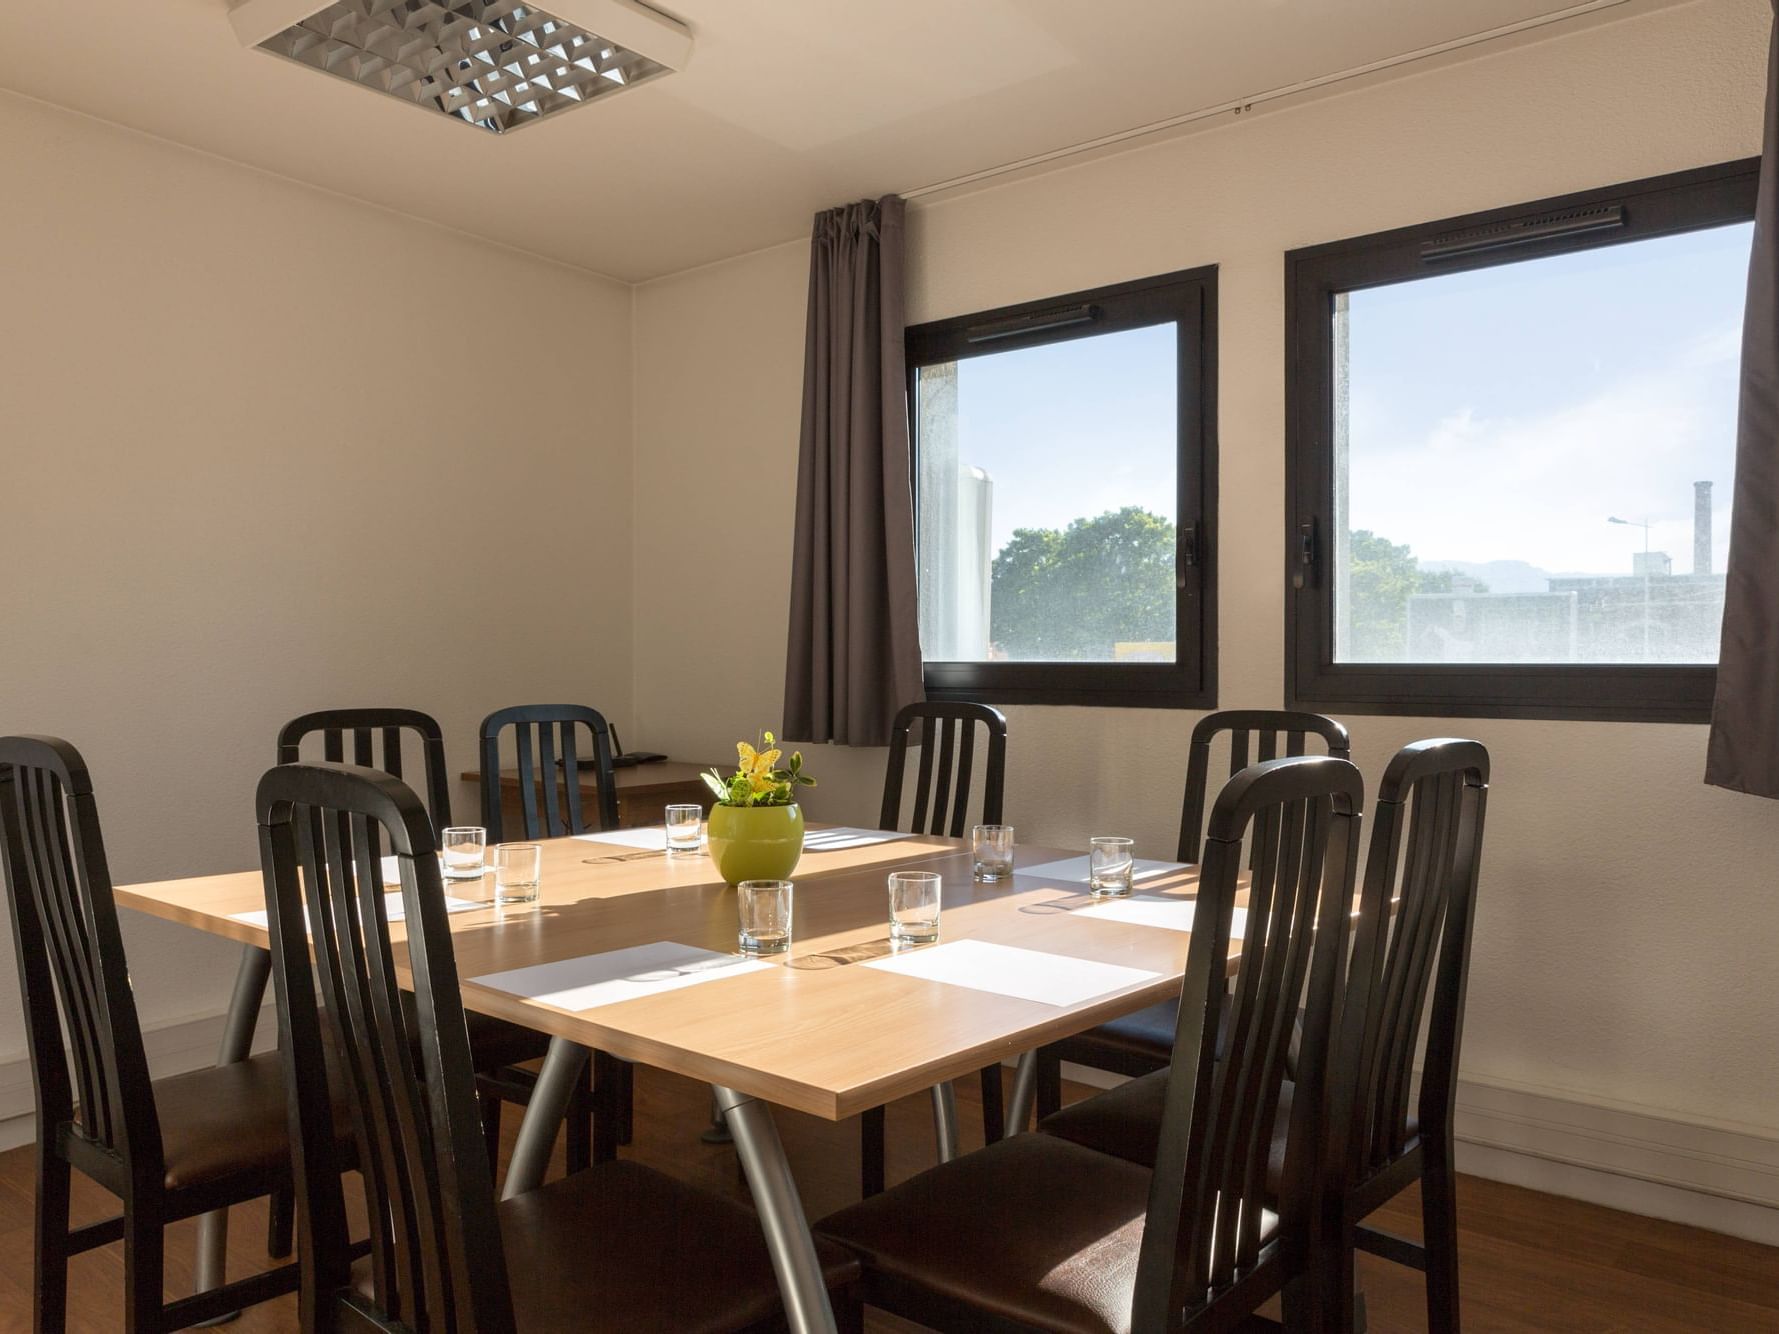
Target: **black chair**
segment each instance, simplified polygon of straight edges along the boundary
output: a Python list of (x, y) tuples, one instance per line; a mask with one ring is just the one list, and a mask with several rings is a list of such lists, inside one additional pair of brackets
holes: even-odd
[[(294, 718), (280, 729), (277, 740), (277, 762), (282, 764), (299, 762), (305, 741), (319, 735), (325, 761), (344, 762), (347, 737), (352, 741), (350, 762), (403, 778), (403, 741), (411, 734), (418, 743), (424, 770), (428, 809), (435, 831), (453, 824), (443, 730), (432, 716), (416, 710), (381, 708), (320, 710)], [(497, 1161), (503, 1103), (526, 1104), (536, 1077), (519, 1065), (542, 1058), (548, 1051), (548, 1036), (506, 1021), (474, 1013), (469, 1016), (470, 1040), (490, 1161)], [(594, 1151), (590, 1089), (577, 1092), (569, 1105), (566, 1123), (566, 1171), (582, 1171), (591, 1163)], [(272, 1244), (275, 1253), (287, 1253), (290, 1213), (286, 1200), (274, 1200)]]
[[(297, 1289), (298, 1267), (290, 1264), (167, 1304), (163, 1292), (164, 1226), (291, 1187), (284, 1077), (275, 1053), (156, 1081), (149, 1075), (90, 777), (79, 751), (60, 738), (15, 736), (0, 739), (0, 841), (36, 1094), (36, 1165), (34, 1330), (47, 1334), (66, 1325), (68, 1268), (71, 1256), (123, 1239), (126, 1330), (135, 1334), (184, 1328)], [(122, 1216), (75, 1228), (70, 1226), (71, 1170), (77, 1169), (120, 1198)], [(327, 1137), (333, 1128), (329, 1106), (316, 1108), (316, 1134)]]
[[(384, 708), (327, 709), (302, 715), (284, 724), (277, 736), (277, 763), (298, 763), (305, 740), (319, 734), (325, 761), (348, 762), (404, 778), (404, 740), (411, 733), (419, 746), (424, 775), (427, 807), (436, 831), (453, 825), (448, 772), (442, 729), (432, 716), (416, 710)], [(345, 752), (347, 738), (351, 737), (352, 753), (349, 759)]]
[[(780, 1296), (758, 1221), (750, 1211), (631, 1162), (607, 1162), (497, 1205), (475, 1110), (472, 1062), (432, 831), (418, 798), (401, 781), (368, 769), (324, 763), (279, 766), (263, 776), (257, 798), (278, 1005), (299, 1190), (302, 1329), (501, 1334), (517, 1331), (674, 1329), (716, 1331), (781, 1328)], [(371, 1226), (370, 1256), (355, 1267), (347, 1244), (338, 1146), (329, 1131), (329, 1099), (336, 1091), (348, 1102)], [(408, 965), (421, 1023), (416, 1043), (405, 1025), (376, 853), (390, 848), (400, 864)], [(857, 1271), (843, 1251), (829, 1245), (820, 1252), (829, 1284), (844, 1287)], [(329, 1044), (341, 1054), (332, 1071), (322, 1057)]]
[[(1319, 738), (1330, 756), (1346, 760), (1351, 755), (1347, 729), (1334, 720), (1318, 714), (1281, 710), (1230, 710), (1209, 714), (1195, 726), (1191, 740), (1177, 856), (1180, 862), (1195, 863), (1200, 860), (1200, 843), (1213, 749), (1226, 737), (1230, 777), (1254, 762), (1305, 754), (1311, 738)], [(1167, 1066), (1176, 1020), (1172, 1001), (1119, 1017), (1086, 1032), (1045, 1046), (1038, 1052), (1034, 1103), (1039, 1120), (1055, 1113), (1061, 1106), (1061, 1065), (1065, 1061), (1134, 1078)]]
[[(1427, 1273), (1428, 1326), (1436, 1333), (1458, 1329), (1457, 1232), (1452, 1141), (1457, 1068), (1489, 773), (1488, 752), (1473, 740), (1431, 740), (1410, 744), (1393, 757), (1381, 785), (1370, 841), (1360, 923), (1356, 929), (1334, 1074), (1353, 1110), (1344, 1137), (1347, 1153), (1331, 1194), (1326, 1263), (1318, 1266), (1331, 1286), (1324, 1302), (1344, 1331), (1354, 1327), (1353, 1253), (1356, 1246)], [(1154, 1161), (1166, 1078), (1158, 1072), (1072, 1106), (1042, 1123), (1041, 1130), (1145, 1166)], [(1424, 1245), (1364, 1227), (1363, 1219), (1415, 1180), (1421, 1181)], [(1423, 1024), (1427, 1034), (1419, 1101), (1409, 1110), (1414, 1058)]]
[[(997, 709), (978, 703), (921, 702), (902, 707), (892, 724), (879, 825), (880, 829), (963, 838), (971, 823), (1002, 823), (1007, 732), (1006, 717)], [(886, 1141), (885, 1110), (879, 1106), (861, 1115), (861, 1189), (866, 1198), (884, 1189)], [(980, 1071), (985, 1142), (993, 1143), (1003, 1135), (1003, 1090), (999, 1065)], [(907, 750), (918, 725), (920, 758), (906, 822), (903, 818)], [(983, 734), (985, 752), (977, 820), (969, 822), (978, 732)]]
[[(496, 711), (484, 718), (479, 731), (481, 797), (484, 825), (491, 843), (506, 841), (501, 771), (503, 736), (509, 729), (520, 798), (521, 839), (534, 840), (616, 829), (619, 823), (611, 728), (599, 710), (579, 705), (519, 705)], [(631, 1143), (634, 1099), (633, 1066), (597, 1050), (587, 1068), (586, 1083), (576, 1091), (566, 1111), (573, 1172), (590, 1140), (593, 1160), (608, 1161), (618, 1145)], [(517, 1102), (529, 1096), (531, 1081), (525, 1075), (515, 1080), (482, 1081), (483, 1089)], [(590, 825), (581, 798), (582, 770), (590, 768), (597, 786), (598, 806)]]
[[(1367, 861), (1367, 897), (1384, 903), (1394, 896), (1398, 910), (1361, 923), (1351, 965), (1352, 987), (1339, 1057), (1341, 1077), (1353, 1081), (1353, 1115), (1329, 1271), (1335, 1286), (1330, 1298), (1344, 1332), (1354, 1327), (1354, 1245), (1426, 1273), (1428, 1326), (1436, 1334), (1455, 1334), (1459, 1326), (1457, 1229), (1453, 1143), (1456, 1085), (1490, 767), (1488, 751), (1474, 740), (1440, 739), (1411, 744), (1392, 758), (1379, 793), (1379, 815)], [(1415, 1181), (1420, 1181), (1424, 1241), (1423, 1245), (1364, 1226), (1363, 1219)], [(1415, 1055), (1425, 1016), (1426, 1040), (1418, 1101), (1411, 1103)]]
[[(864, 1263), (863, 1300), (934, 1328), (1084, 1334), (1231, 1329), (1274, 1294), (1283, 1293), (1287, 1327), (1319, 1331), (1325, 1318), (1314, 1270), (1328, 1149), (1326, 1060), (1345, 967), (1363, 795), (1361, 775), (1347, 760), (1297, 756), (1254, 765), (1227, 783), (1212, 811), (1179, 1011), (1174, 1061), (1167, 1075), (1156, 1165), (1151, 1170), (1059, 1137), (1021, 1133), (931, 1170), (826, 1219), (817, 1231), (856, 1250)], [(1233, 932), (1245, 837), (1254, 850), (1245, 926)], [(1305, 1039), (1295, 1081), (1285, 1071), (1293, 1014), (1302, 1008)], [(1241, 950), (1232, 987), (1226, 985), (1232, 941)]]
[[(532, 840), (616, 829), (619, 822), (612, 753), (611, 730), (604, 716), (591, 707), (575, 705), (524, 705), (500, 710), (485, 717), (480, 728), (481, 793), (484, 824), (491, 842), (505, 841), (501, 772), (502, 734), (510, 729), (518, 783), (524, 838)], [(598, 809), (591, 824), (583, 810), (580, 788), (582, 770), (590, 767), (597, 786)]]

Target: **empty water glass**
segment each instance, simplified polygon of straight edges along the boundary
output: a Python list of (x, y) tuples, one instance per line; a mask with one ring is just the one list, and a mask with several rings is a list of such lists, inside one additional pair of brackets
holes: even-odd
[(981, 824), (973, 826), (972, 837), (975, 878), (980, 882), (993, 883), (1012, 875), (1013, 863), (1014, 829), (1011, 825), (991, 824)]
[(1090, 839), (1089, 887), (1095, 896), (1123, 896), (1131, 893), (1133, 866), (1133, 840), (1126, 837), (1103, 836)]
[(665, 807), (666, 850), (670, 856), (678, 854), (696, 854), (699, 850), (703, 810), (698, 804), (673, 804)]
[(942, 880), (940, 874), (928, 872), (894, 872), (889, 874), (887, 882), (889, 900), (891, 941), (897, 943), (926, 943), (937, 939), (940, 913)]
[(478, 878), (483, 874), (486, 838), (486, 830), (481, 827), (447, 827), (441, 833), (441, 850), (444, 875), (450, 879), (467, 879)]
[(739, 918), (739, 948), (742, 953), (750, 955), (782, 954), (789, 948), (792, 932), (793, 882), (782, 880), (749, 880), (740, 882), (737, 887)]
[(494, 848), (495, 901), (497, 905), (531, 903), (539, 899), (542, 849), (539, 844), (500, 844)]

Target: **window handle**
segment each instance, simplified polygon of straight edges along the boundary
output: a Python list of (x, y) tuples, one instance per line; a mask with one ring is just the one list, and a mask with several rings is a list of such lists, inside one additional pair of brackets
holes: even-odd
[(1179, 566), (1176, 577), (1176, 588), (1185, 590), (1188, 581), (1186, 572), (1188, 568), (1195, 567), (1199, 562), (1197, 524), (1184, 524), (1180, 531), (1180, 543)]
[(1297, 533), (1298, 548), (1297, 565), (1292, 577), (1292, 588), (1299, 590), (1303, 589), (1309, 581), (1315, 562), (1315, 526), (1313, 518), (1299, 522)]

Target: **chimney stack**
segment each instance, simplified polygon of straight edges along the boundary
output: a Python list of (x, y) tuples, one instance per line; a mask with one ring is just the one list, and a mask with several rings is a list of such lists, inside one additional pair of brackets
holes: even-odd
[(1694, 575), (1708, 575), (1712, 573), (1712, 481), (1695, 481), (1694, 551), (1693, 569)]

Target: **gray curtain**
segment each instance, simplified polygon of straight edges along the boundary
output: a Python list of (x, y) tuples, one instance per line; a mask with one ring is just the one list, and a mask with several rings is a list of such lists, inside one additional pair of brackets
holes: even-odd
[(1776, 20), (1770, 53), (1760, 183), (1744, 328), (1734, 497), (1722, 638), (1705, 779), (1706, 783), (1779, 799), (1779, 0), (1775, 0)]
[(888, 744), (890, 723), (900, 706), (923, 698), (918, 628), (904, 347), (904, 200), (888, 196), (826, 211), (815, 217), (812, 244), (783, 733), (787, 739), (871, 746)]

